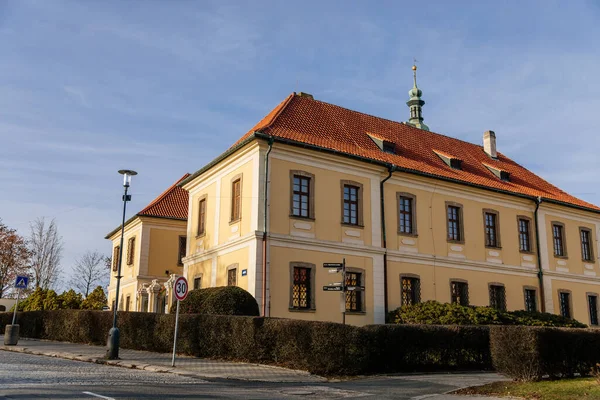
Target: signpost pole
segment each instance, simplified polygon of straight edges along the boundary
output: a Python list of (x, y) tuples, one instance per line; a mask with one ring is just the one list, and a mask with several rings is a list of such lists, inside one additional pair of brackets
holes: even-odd
[(18, 292), (17, 301), (15, 307), (13, 315), (12, 324), (13, 325), (15, 325), (17, 313), (20, 296), (21, 289), (19, 287)]
[(176, 317), (175, 322), (174, 341), (172, 359), (172, 367), (176, 366), (175, 365), (176, 348), (177, 342), (178, 328), (179, 308), (180, 302), (181, 301), (177, 300)]
[(342, 288), (343, 286), (342, 293), (342, 302), (343, 306), (342, 317), (343, 315), (342, 321), (343, 325), (345, 325), (346, 317), (346, 268), (346, 263), (345, 258), (343, 258), (342, 269)]

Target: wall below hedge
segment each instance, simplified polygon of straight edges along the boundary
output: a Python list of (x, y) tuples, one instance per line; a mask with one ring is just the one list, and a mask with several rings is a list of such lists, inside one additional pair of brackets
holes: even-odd
[[(180, 327), (178, 341), (178, 352), (192, 356), (278, 365), (325, 375), (353, 375), (358, 374), (467, 369), (483, 370), (492, 368), (489, 346), (489, 327), (468, 326), (386, 325), (359, 327), (330, 323), (271, 318), (210, 315), (180, 315)], [(18, 318), (22, 337), (105, 345), (112, 322), (112, 313), (97, 311), (62, 310), (19, 313)], [(171, 352), (174, 329), (174, 315), (130, 312), (120, 312), (118, 325), (121, 331), (121, 348), (165, 352)], [(0, 313), (1, 326), (11, 323), (12, 313)]]

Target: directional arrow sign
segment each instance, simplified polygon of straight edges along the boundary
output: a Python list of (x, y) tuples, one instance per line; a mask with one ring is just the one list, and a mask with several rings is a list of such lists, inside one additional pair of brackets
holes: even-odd
[(338, 273), (342, 270), (341, 269), (337, 269), (337, 268), (335, 269), (329, 269), (328, 272), (332, 274), (337, 273)]
[(323, 291), (336, 291), (341, 292), (343, 288), (341, 287), (343, 286), (323, 286)]
[(328, 268), (343, 268), (343, 264), (341, 263), (323, 263), (323, 267)]
[(346, 289), (348, 291), (364, 291), (365, 289), (365, 287), (363, 286), (347, 286)]

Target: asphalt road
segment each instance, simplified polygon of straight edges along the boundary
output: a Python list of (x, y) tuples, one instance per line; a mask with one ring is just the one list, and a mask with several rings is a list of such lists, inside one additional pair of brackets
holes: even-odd
[(0, 351), (0, 399), (135, 399), (140, 398), (155, 399), (334, 399), (371, 397), (375, 399), (418, 399), (457, 388), (456, 379), (471, 380), (475, 383), (480, 380), (477, 376), (444, 375), (434, 376), (388, 377), (379, 377), (341, 382), (329, 382), (321, 384), (299, 384), (252, 382), (235, 380), (213, 379), (207, 380), (164, 373), (158, 373), (27, 354)]

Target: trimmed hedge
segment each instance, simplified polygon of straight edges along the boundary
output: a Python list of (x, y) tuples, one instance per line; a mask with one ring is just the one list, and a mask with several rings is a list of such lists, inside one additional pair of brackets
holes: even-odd
[[(236, 286), (225, 286), (200, 289), (190, 291), (187, 297), (180, 305), (180, 313), (189, 314), (231, 315), (255, 316), (259, 316), (259, 307), (254, 297), (248, 292)], [(175, 313), (176, 307), (176, 302), (171, 306), (171, 313)]]
[(440, 303), (436, 301), (428, 301), (401, 307), (389, 313), (387, 321), (398, 324), (422, 324), (445, 325), (517, 325), (586, 328), (587, 326), (575, 320), (549, 313), (521, 311), (502, 311), (494, 308), (482, 306), (463, 306), (458, 304)]
[[(489, 350), (489, 328), (465, 326), (408, 326), (377, 325), (358, 327), (325, 322), (318, 322), (272, 318), (215, 315), (183, 314), (179, 320), (178, 352), (192, 356), (278, 365), (325, 375), (342, 375), (443, 370), (491, 369), (492, 365)], [(18, 322), (21, 326), (21, 336), (35, 338), (105, 345), (112, 322), (112, 313), (95, 311), (61, 310), (19, 313)], [(119, 312), (121, 348), (162, 352), (172, 352), (174, 315), (130, 312)], [(13, 314), (0, 312), (0, 324), (5, 325), (10, 323)]]
[(573, 377), (575, 374), (588, 375), (596, 364), (600, 363), (600, 330), (590, 330), (538, 327), (506, 326), (508, 327), (492, 327), (490, 334), (490, 347), (493, 360), (493, 364), (497, 371), (505, 374), (515, 379), (524, 381), (539, 380), (546, 376), (553, 378)]

